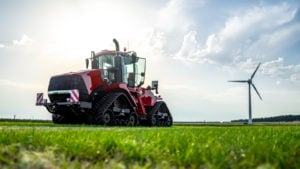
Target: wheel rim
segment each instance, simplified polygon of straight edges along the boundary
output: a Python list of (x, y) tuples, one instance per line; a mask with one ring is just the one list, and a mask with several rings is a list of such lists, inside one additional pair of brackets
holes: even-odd
[(157, 121), (155, 116), (153, 115), (152, 114), (151, 122), (152, 124), (150, 125), (155, 126), (157, 123)]
[(167, 126), (171, 126), (171, 120), (170, 116), (168, 116), (165, 124)]
[(130, 126), (134, 126), (136, 123), (136, 119), (134, 115), (130, 115), (129, 120), (129, 124)]
[(109, 111), (107, 112), (105, 112), (103, 116), (103, 120), (104, 124), (110, 124), (111, 122), (111, 116)]

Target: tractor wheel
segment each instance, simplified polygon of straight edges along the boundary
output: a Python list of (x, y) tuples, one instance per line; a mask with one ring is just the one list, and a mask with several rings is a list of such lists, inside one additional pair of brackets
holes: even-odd
[(150, 115), (149, 124), (151, 126), (157, 126), (158, 124), (157, 117), (156, 119), (156, 114), (154, 113)]
[[(127, 101), (126, 98), (126, 97), (123, 93), (119, 92), (115, 92), (117, 93), (108, 93), (105, 95), (95, 103), (95, 105), (92, 110), (91, 114), (92, 114), (93, 119), (92, 123), (94, 124), (107, 125), (116, 125), (121, 124), (119, 125), (125, 124), (126, 126), (127, 122), (125, 122), (124, 124), (122, 119), (120, 119), (116, 118), (113, 110), (115, 106), (121, 106), (117, 108), (122, 108), (128, 103), (124, 102)], [(120, 105), (120, 101), (122, 101), (121, 103)]]
[(118, 98), (119, 94), (117, 93), (109, 93), (105, 95), (95, 103), (95, 105), (92, 110), (91, 115), (92, 119), (92, 124), (103, 125), (112, 125), (113, 116), (113, 112), (111, 109), (113, 102)]
[(102, 118), (103, 120), (103, 124), (106, 125), (110, 126), (113, 125), (114, 120), (113, 119), (113, 111), (109, 109), (107, 109), (105, 113), (104, 113)]
[(171, 116), (169, 115), (166, 119), (165, 124), (164, 122), (165, 125), (164, 126), (168, 127), (172, 126), (173, 122), (173, 120)]
[(173, 122), (171, 114), (167, 106), (164, 102), (161, 101), (156, 103), (155, 104), (152, 108), (149, 114), (148, 115), (148, 125), (153, 126), (164, 126), (168, 127), (172, 126)]
[(131, 126), (135, 126), (139, 123), (138, 122), (137, 116), (133, 113), (132, 114), (131, 113), (129, 117), (128, 124), (126, 125)]
[(166, 104), (164, 103), (160, 106), (159, 110), (160, 112), (167, 113), (167, 116), (165, 117), (164, 118), (161, 122), (162, 124), (162, 126), (168, 127), (172, 126), (173, 122), (173, 119), (170, 112), (169, 111), (169, 110)]

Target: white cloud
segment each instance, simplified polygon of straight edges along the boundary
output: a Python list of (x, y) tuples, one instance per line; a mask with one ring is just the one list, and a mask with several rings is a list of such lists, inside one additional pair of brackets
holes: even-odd
[[(181, 47), (174, 56), (174, 59), (177, 59), (188, 62), (194, 62), (215, 64), (222, 67), (225, 71), (228, 67), (228, 66), (235, 67), (248, 73), (253, 71), (259, 62), (265, 62), (262, 67), (264, 67), (263, 74), (275, 76), (280, 75), (290, 76), (295, 70), (292, 65), (285, 66), (283, 62), (283, 58), (274, 59), (274, 57), (278, 57), (276, 51), (292, 45), (300, 41), (299, 35), (300, 33), (300, 24), (296, 23), (290, 24), (297, 12), (297, 8), (287, 3), (281, 3), (283, 4), (272, 6), (266, 6), (254, 7), (247, 10), (241, 11), (226, 20), (223, 28), (219, 32), (211, 33), (203, 44), (197, 39), (197, 31), (189, 31), (184, 37)], [(291, 80), (299, 79), (296, 74)]]
[(289, 79), (294, 82), (300, 82), (300, 64), (296, 65), (284, 65), (284, 59), (282, 58), (278, 58), (278, 59), (263, 63), (262, 65), (261, 72), (266, 75), (269, 75), (273, 77), (277, 77), (285, 79)]
[(201, 46), (199, 42), (197, 40), (197, 32), (195, 31), (189, 31), (184, 37), (182, 45), (178, 52), (175, 54), (174, 59), (178, 59), (184, 61), (196, 62), (205, 63), (214, 63), (214, 61), (208, 57), (207, 57), (209, 53), (218, 53), (220, 49), (216, 46), (212, 46), (211, 44), (215, 41), (215, 36), (213, 35), (209, 36), (208, 40), (206, 44), (207, 47), (205, 48), (201, 48)]
[(144, 34), (144, 38), (140, 39), (141, 40), (145, 41), (146, 44), (145, 45), (150, 47), (152, 51), (153, 50), (161, 50), (165, 47), (166, 43), (165, 35), (164, 32), (156, 30), (152, 28), (148, 29), (143, 32)]
[(170, 0), (167, 4), (159, 13), (159, 20), (157, 26), (162, 29), (169, 32), (178, 31), (184, 31), (188, 30), (193, 23), (193, 21), (189, 18), (187, 13), (191, 10), (196, 7), (198, 8), (203, 6), (206, 2), (203, 0)]
[(178, 52), (176, 54), (174, 58), (177, 59), (183, 60), (187, 59), (189, 61), (193, 61), (197, 59), (202, 56), (197, 55), (198, 51), (200, 50), (200, 46), (197, 40), (196, 39), (197, 32), (195, 31), (191, 31), (185, 35), (183, 41), (182, 45)]
[(273, 76), (276, 75), (283, 74), (283, 71), (287, 69), (287, 67), (284, 67), (283, 62), (284, 59), (280, 57), (279, 59), (278, 57), (278, 59), (263, 63), (262, 65), (261, 72), (264, 74)]
[(33, 42), (34, 41), (30, 38), (25, 34), (24, 34), (20, 40), (13, 40), (13, 44), (16, 45), (22, 46), (27, 45), (31, 45)]
[(296, 74), (292, 74), (290, 77), (291, 81), (296, 82), (300, 82), (300, 73)]
[[(128, 50), (134, 50), (140, 54), (140, 53), (145, 54), (151, 59), (161, 58), (165, 55), (165, 51), (164, 49), (166, 46), (167, 41), (166, 40), (166, 36), (164, 32), (153, 28), (148, 28), (141, 31), (140, 31), (130, 45), (130, 49)], [(143, 57), (147, 57), (145, 56), (140, 56)]]
[[(278, 6), (262, 7), (256, 7), (244, 13), (240, 16), (235, 16), (231, 17), (227, 20), (223, 29), (216, 33), (209, 35), (207, 39), (205, 44), (200, 47), (200, 43), (193, 39), (193, 43), (198, 43), (198, 45), (191, 46), (190, 49), (197, 51), (193, 53), (198, 55), (192, 57), (194, 62), (195, 59), (200, 60), (206, 59), (221, 63), (230, 63), (234, 57), (247, 54), (242, 58), (249, 57), (253, 57), (254, 52), (257, 50), (261, 50), (261, 45), (266, 46), (262, 44), (262, 40), (264, 43), (268, 40), (268, 45), (276, 46), (280, 41), (280, 43), (299, 32), (298, 26), (291, 26), (290, 29), (280, 29), (280, 26), (291, 21), (294, 17), (297, 9), (290, 6), (284, 3), (284, 4)], [(187, 61), (192, 56), (186, 55)], [(185, 37), (190, 36), (191, 32), (189, 32)], [(184, 38), (183, 47), (186, 43)], [(176, 54), (180, 55), (181, 50)], [(193, 36), (197, 33), (192, 33)], [(249, 54), (249, 48), (251, 52)], [(191, 49), (193, 47), (195, 49)]]
[(300, 36), (300, 24), (296, 22), (296, 24), (287, 25), (281, 28), (276, 29), (275, 31), (271, 30), (270, 31), (260, 35), (256, 40), (251, 42), (241, 50), (245, 51), (244, 52), (239, 54), (243, 54), (243, 57), (246, 58), (252, 57), (257, 59), (264, 59), (271, 58), (274, 56), (278, 57), (278, 53), (279, 53), (287, 48), (300, 41), (299, 34)]
[(236, 38), (240, 39), (242, 38), (244, 39), (250, 37), (256, 36), (257, 33), (263, 33), (270, 30), (289, 22), (294, 18), (298, 9), (286, 3), (282, 4), (277, 6), (269, 6), (255, 7), (250, 9), (245, 13), (239, 14), (228, 19), (223, 30), (220, 33), (220, 40), (236, 39)]
[(0, 48), (8, 48), (14, 46), (24, 46), (31, 45), (34, 41), (25, 34), (23, 35), (22, 36), (20, 40), (14, 40), (13, 39), (12, 44), (6, 44), (8, 45), (2, 44), (0, 42)]

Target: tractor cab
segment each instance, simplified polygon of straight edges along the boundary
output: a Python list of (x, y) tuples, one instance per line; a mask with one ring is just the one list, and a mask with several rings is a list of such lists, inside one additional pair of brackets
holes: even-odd
[(123, 58), (121, 54), (122, 59), (121, 63), (122, 71), (123, 82), (124, 82), (130, 87), (139, 87), (143, 85), (144, 83), (145, 75), (145, 71), (146, 59), (144, 58), (137, 57), (135, 52), (130, 52), (132, 53), (128, 53), (128, 55), (124, 55)]
[[(132, 51), (128, 52), (111, 51), (105, 50), (98, 53), (95, 53), (93, 50), (91, 53), (92, 69), (98, 69), (102, 70), (102, 74), (103, 80), (107, 82), (107, 84), (120, 83), (126, 83), (128, 87), (134, 88), (135, 87), (139, 87), (143, 85), (144, 84), (146, 59), (144, 58), (137, 57), (136, 53)], [(87, 58), (87, 68), (88, 66), (88, 62), (89, 60)]]

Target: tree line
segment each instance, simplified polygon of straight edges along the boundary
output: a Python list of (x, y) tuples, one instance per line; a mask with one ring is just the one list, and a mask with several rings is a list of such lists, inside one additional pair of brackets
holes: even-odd
[[(259, 118), (255, 118), (251, 121), (256, 122), (289, 122), (300, 121), (300, 115), (282, 115), (280, 116), (267, 117)], [(246, 122), (249, 120), (247, 119), (240, 119), (236, 120), (232, 120), (231, 122)]]

